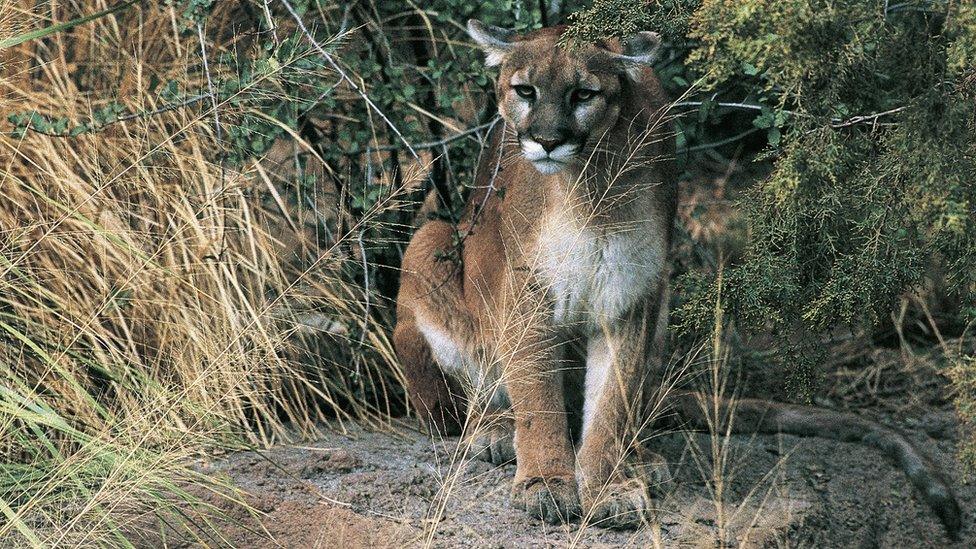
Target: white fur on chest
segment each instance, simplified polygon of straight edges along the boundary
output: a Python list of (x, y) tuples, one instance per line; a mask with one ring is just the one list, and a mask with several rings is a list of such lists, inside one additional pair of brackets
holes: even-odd
[(623, 318), (639, 300), (651, 291), (661, 272), (665, 260), (664, 243), (658, 224), (650, 218), (616, 222), (609, 227), (592, 223), (586, 224), (573, 213), (556, 211), (548, 216), (541, 226), (536, 272), (542, 283), (547, 284), (553, 303), (554, 320), (559, 325), (594, 330)]

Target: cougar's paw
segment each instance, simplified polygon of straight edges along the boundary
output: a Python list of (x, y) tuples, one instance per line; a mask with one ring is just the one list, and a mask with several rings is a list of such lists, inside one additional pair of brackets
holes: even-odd
[(575, 480), (570, 476), (565, 477), (533, 477), (520, 481), (515, 482), (512, 492), (512, 504), (517, 508), (524, 510), (534, 517), (539, 518), (550, 524), (566, 522), (580, 515), (580, 504)]
[(663, 457), (656, 453), (641, 448), (627, 463), (624, 473), (627, 478), (643, 480), (651, 496), (659, 497), (667, 494), (674, 490), (674, 480), (667, 462)]
[(648, 488), (644, 481), (636, 478), (631, 478), (618, 482), (612, 483), (599, 489), (591, 490), (586, 500), (587, 511), (585, 517), (590, 524), (604, 528), (625, 529), (634, 528), (641, 525), (650, 509), (651, 499), (649, 495)]
[(476, 458), (497, 465), (501, 465), (515, 461), (516, 457), (514, 442), (514, 427), (509, 422), (489, 427), (474, 438), (471, 450)]
[(583, 485), (583, 503), (587, 512), (586, 516), (591, 524), (608, 528), (633, 528), (640, 525), (651, 508), (651, 498), (668, 494), (673, 490), (674, 482), (666, 460), (656, 453), (643, 449), (637, 449), (627, 460), (615, 479), (603, 485), (587, 487)]

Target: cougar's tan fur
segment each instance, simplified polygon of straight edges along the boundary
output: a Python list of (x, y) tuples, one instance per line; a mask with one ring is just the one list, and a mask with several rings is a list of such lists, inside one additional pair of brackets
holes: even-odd
[[(659, 40), (653, 32), (569, 50), (557, 45), (562, 28), (543, 29), (522, 36), (472, 21), (468, 30), (500, 72), (496, 88), (501, 118), (478, 168), (474, 191), (458, 228), (441, 221), (429, 221), (418, 230), (406, 250), (397, 305), (396, 348), (406, 375), (410, 399), (432, 429), (444, 434), (460, 434), (470, 409), (497, 420), (482, 444), (483, 454), (494, 462), (517, 459), (512, 502), (536, 516), (555, 522), (581, 513), (605, 526), (637, 525), (648, 505), (648, 486), (627, 464), (645, 418), (645, 400), (659, 371), (667, 328), (669, 255), (676, 204), (676, 177), (668, 101), (650, 67)], [(890, 430), (849, 415), (749, 400), (738, 405), (737, 430), (782, 431), (870, 442), (892, 453), (947, 524), (960, 521), (950, 490), (906, 439)], [(676, 396), (676, 408), (693, 424), (701, 424), (701, 412), (689, 393)], [(574, 370), (566, 359), (570, 346), (584, 349), (585, 372)], [(573, 429), (573, 417), (580, 418), (581, 428)]]

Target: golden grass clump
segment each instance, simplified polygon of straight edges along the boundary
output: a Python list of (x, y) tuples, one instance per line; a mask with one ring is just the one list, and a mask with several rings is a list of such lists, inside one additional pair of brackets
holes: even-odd
[[(318, 211), (288, 208), (286, 191), (275, 186), (290, 173), (268, 157), (232, 167), (221, 161), (214, 108), (232, 125), (233, 106), (209, 101), (161, 112), (157, 97), (145, 91), (149, 78), (182, 79), (188, 89), (207, 89), (186, 71), (201, 60), (200, 44), (175, 31), (173, 9), (139, 6), (3, 52), (0, 113), (35, 112), (84, 122), (111, 98), (133, 113), (154, 113), (118, 121), (97, 132), (70, 138), (4, 131), (0, 138), (0, 509), (0, 538), (30, 545), (128, 545), (121, 532), (145, 524), (145, 512), (177, 520), (189, 517), (173, 501), (196, 502), (184, 489), (189, 482), (225, 489), (187, 469), (187, 458), (207, 448), (266, 444), (297, 434), (310, 434), (322, 418), (387, 410), (401, 399), (387, 391), (397, 375), (389, 342), (376, 326), (381, 312), (367, 310), (365, 292), (351, 281), (346, 263), (359, 261), (343, 233), (309, 247), (315, 235), (306, 218), (335, 219), (338, 214), (326, 188)], [(8, 33), (47, 26), (92, 11), (92, 5), (78, 1), (41, 14), (16, 3), (0, 4), (0, 17)], [(208, 37), (215, 56), (236, 37)], [(394, 206), (393, 191), (370, 215)], [(231, 7), (218, 9), (210, 23), (222, 17), (235, 17)], [(369, 216), (348, 232), (359, 232), (371, 221)], [(281, 147), (302, 148), (297, 140)]]

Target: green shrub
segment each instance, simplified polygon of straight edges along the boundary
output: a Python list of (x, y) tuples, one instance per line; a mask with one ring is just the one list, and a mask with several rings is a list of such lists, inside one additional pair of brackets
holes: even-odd
[[(742, 329), (819, 333), (841, 326), (873, 327), (887, 322), (897, 298), (935, 287), (950, 307), (939, 313), (943, 331), (959, 334), (976, 319), (976, 30), (976, 10), (971, 3), (918, 1), (894, 4), (857, 0), (835, 2), (776, 0), (659, 2), (596, 0), (591, 10), (578, 16), (579, 35), (593, 36), (668, 18), (676, 54), (701, 86), (693, 90), (721, 108), (753, 109), (753, 128), (767, 132), (767, 145), (762, 157), (773, 162), (772, 175), (749, 190), (740, 205), (746, 215), (748, 240), (744, 255), (724, 270), (724, 305)], [(684, 333), (706, 333), (712, 320), (717, 291), (712, 273), (697, 271), (682, 277), (683, 301), (674, 319)], [(972, 361), (961, 360), (953, 370), (958, 407), (964, 420), (973, 421)]]

